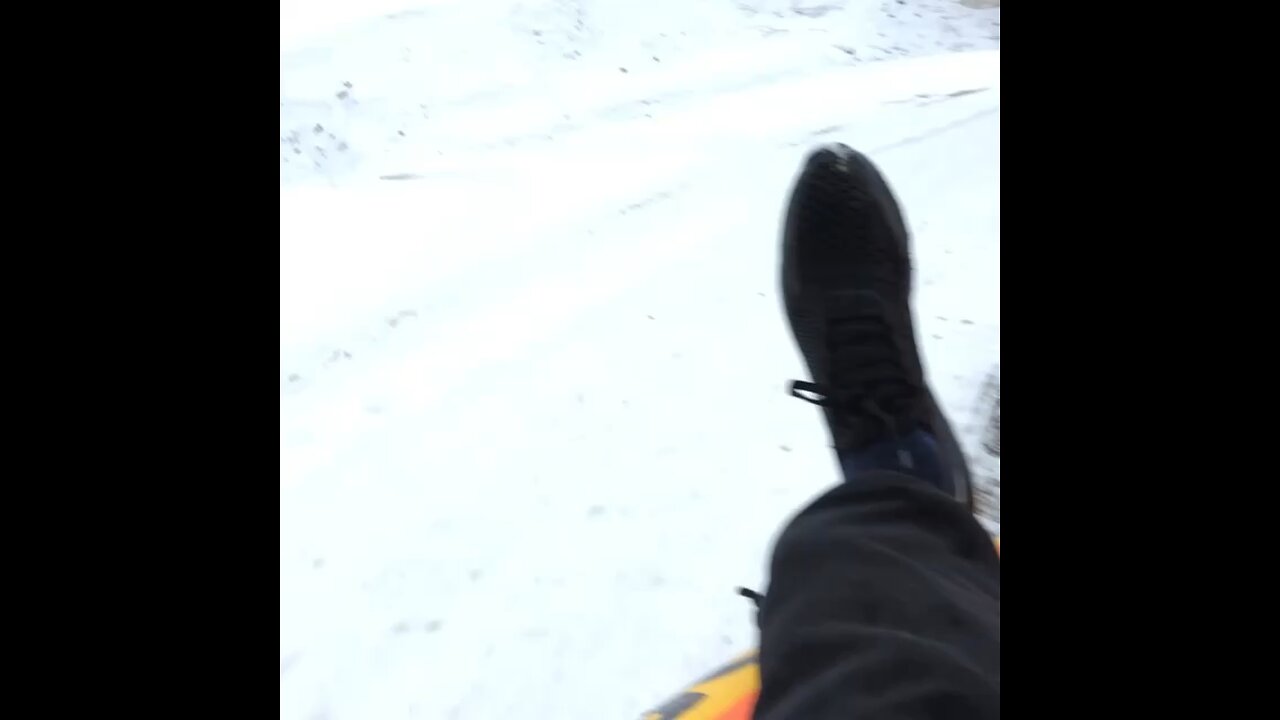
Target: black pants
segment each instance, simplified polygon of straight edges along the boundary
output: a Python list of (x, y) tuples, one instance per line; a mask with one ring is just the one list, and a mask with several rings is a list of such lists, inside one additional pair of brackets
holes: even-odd
[(771, 580), (759, 614), (762, 688), (755, 715), (758, 720), (875, 720), (883, 718), (999, 719), (1000, 713), (1000, 562), (990, 537), (966, 509), (925, 481), (890, 471), (873, 471), (832, 489), (796, 516), (778, 539), (771, 562)]

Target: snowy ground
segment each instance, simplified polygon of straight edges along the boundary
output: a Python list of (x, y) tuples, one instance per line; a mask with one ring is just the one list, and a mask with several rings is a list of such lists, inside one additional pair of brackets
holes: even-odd
[(837, 476), (817, 410), (785, 395), (786, 380), (803, 376), (776, 294), (777, 228), (787, 188), (807, 148), (838, 139), (870, 153), (895, 184), (916, 234), (918, 332), (941, 400), (974, 441), (968, 422), (984, 376), (999, 357), (999, 9), (971, 9), (951, 1), (681, 0), (383, 0), (325, 5), (281, 0), (281, 718), (629, 718), (754, 642), (750, 604), (732, 594), (735, 585), (763, 586), (767, 545), (787, 515)]

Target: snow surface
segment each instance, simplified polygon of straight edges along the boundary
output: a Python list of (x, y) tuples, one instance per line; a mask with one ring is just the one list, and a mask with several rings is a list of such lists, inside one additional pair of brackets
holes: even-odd
[(988, 370), (999, 359), (999, 9), (970, 9), (954, 1), (762, 0), (374, 0), (321, 3), (281, 0), (281, 719), (634, 717), (754, 642), (753, 610), (733, 587), (764, 587), (768, 545), (787, 517), (838, 476), (818, 410), (786, 396), (786, 381), (805, 376), (776, 295), (777, 232), (786, 192), (807, 149), (840, 140), (871, 154), (893, 182), (915, 232), (918, 334), (940, 399), (972, 443), (980, 425), (969, 422)]

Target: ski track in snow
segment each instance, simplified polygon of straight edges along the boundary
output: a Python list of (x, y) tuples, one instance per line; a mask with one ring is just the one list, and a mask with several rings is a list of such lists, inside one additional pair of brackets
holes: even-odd
[(901, 199), (915, 238), (917, 332), (939, 399), (972, 444), (981, 425), (971, 421), (987, 371), (999, 359), (999, 10), (971, 10), (955, 2), (652, 0), (647, 4), (578, 0), (468, 2), (392, 0), (326, 6), (289, 0), (281, 5), (281, 719), (633, 717), (754, 642), (753, 609), (733, 587), (762, 587), (769, 544), (787, 517), (838, 476), (819, 411), (786, 395), (786, 381), (805, 376), (777, 295), (777, 235), (785, 196), (806, 151), (820, 142), (847, 141), (880, 163)]

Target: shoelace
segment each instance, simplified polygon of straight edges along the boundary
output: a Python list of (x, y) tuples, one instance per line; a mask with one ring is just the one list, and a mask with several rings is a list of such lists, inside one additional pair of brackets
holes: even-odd
[(882, 422), (887, 430), (894, 433), (904, 430), (901, 426), (910, 401), (919, 395), (902, 366), (902, 354), (893, 336), (891, 328), (881, 313), (860, 313), (835, 323), (828, 334), (831, 353), (831, 384), (823, 384), (806, 381), (793, 381), (790, 390), (793, 396), (819, 406), (834, 409), (853, 416), (874, 418)]

